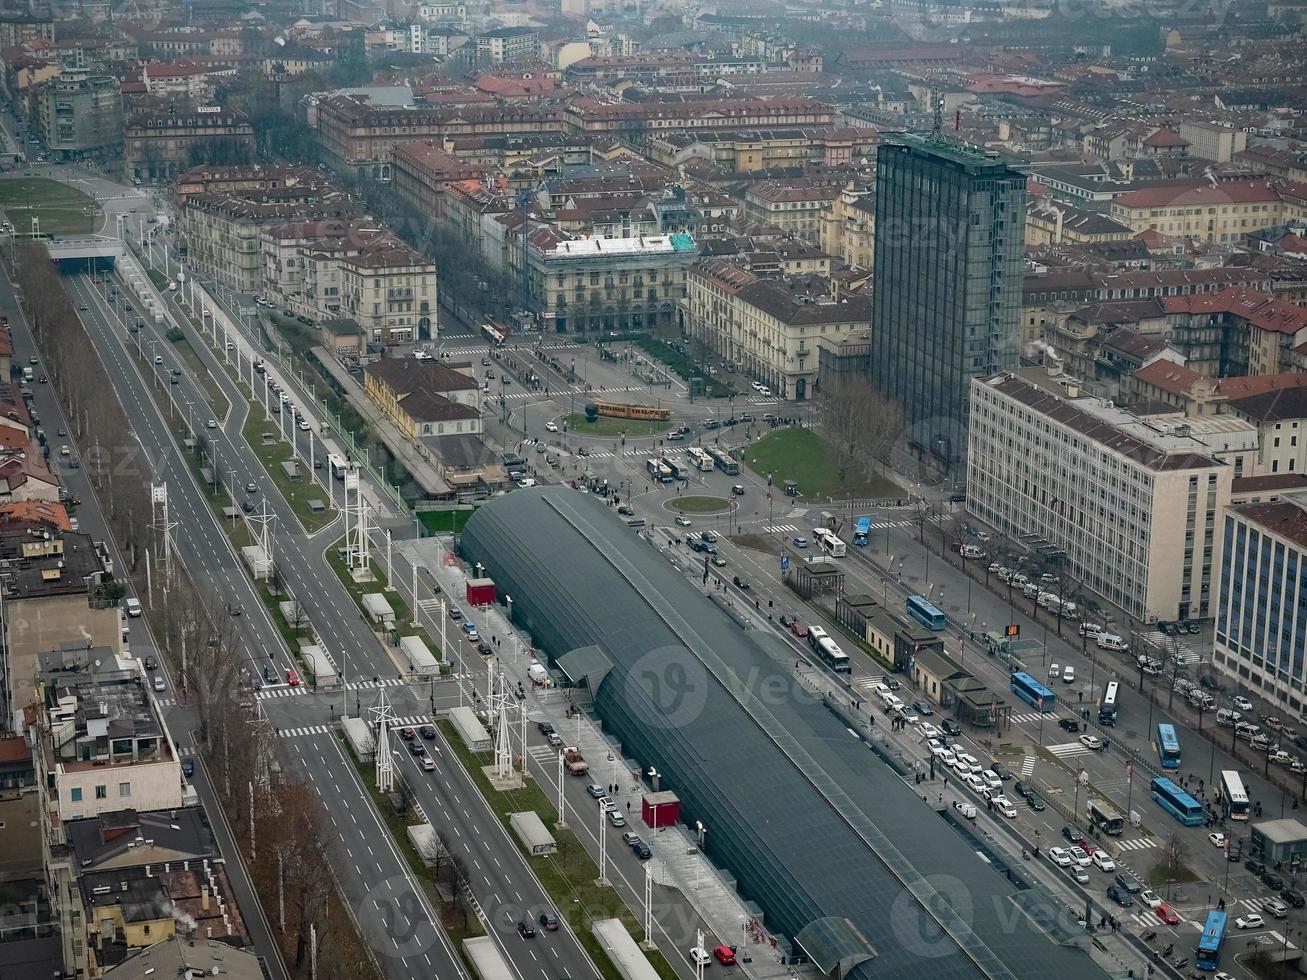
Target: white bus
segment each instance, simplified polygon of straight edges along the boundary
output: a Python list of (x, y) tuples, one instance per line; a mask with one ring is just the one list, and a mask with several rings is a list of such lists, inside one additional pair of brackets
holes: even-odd
[(817, 645), (817, 651), (826, 666), (836, 673), (846, 674), (850, 673), (850, 662), (847, 654), (843, 652), (837, 644), (828, 636), (824, 636)]
[(1249, 804), (1249, 799), (1240, 777), (1236, 771), (1229, 770), (1221, 772), (1221, 802), (1223, 807), (1227, 812), (1228, 818), (1233, 820), (1244, 821), (1248, 820)]
[(691, 464), (697, 469), (701, 471), (711, 471), (715, 468), (715, 464), (712, 458), (707, 451), (700, 447), (689, 447), (686, 452)]
[(846, 543), (833, 532), (826, 528), (814, 528), (812, 533), (815, 542), (822, 552), (832, 557), (844, 557), (846, 553)]
[(1115, 681), (1109, 681), (1106, 686), (1103, 698), (1099, 705), (1098, 716), (1100, 725), (1111, 727), (1115, 726), (1117, 717), (1119, 690), (1119, 683)]

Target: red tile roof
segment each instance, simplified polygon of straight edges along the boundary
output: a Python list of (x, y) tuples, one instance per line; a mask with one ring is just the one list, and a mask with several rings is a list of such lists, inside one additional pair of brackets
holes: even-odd
[(1161, 187), (1144, 188), (1119, 195), (1113, 205), (1128, 209), (1249, 203), (1277, 203), (1285, 192), (1299, 196), (1307, 190), (1299, 186), (1288, 183), (1259, 180), (1228, 181), (1215, 184), (1205, 180)]
[(1307, 328), (1307, 309), (1275, 298), (1265, 293), (1235, 285), (1217, 292), (1164, 297), (1163, 302), (1165, 312), (1183, 314), (1230, 314), (1261, 330), (1291, 335)]

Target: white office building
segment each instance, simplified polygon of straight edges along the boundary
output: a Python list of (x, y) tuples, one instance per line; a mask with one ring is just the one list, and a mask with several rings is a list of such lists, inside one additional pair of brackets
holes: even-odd
[(1288, 493), (1279, 499), (1229, 508), (1223, 520), (1220, 572), (1215, 615), (1213, 665), (1232, 679), (1299, 717), (1307, 711), (1307, 684), (1305, 678), (1307, 651), (1307, 496)]
[(1233, 467), (1222, 461), (1182, 423), (1147, 421), (1081, 392), (1072, 381), (1049, 376), (1043, 369), (1022, 369), (972, 381), (968, 468), (968, 509), (1013, 540), (1042, 540), (1059, 559), (1064, 576), (1140, 621), (1204, 618), (1213, 614), (1214, 546), (1218, 517), (1229, 502)]

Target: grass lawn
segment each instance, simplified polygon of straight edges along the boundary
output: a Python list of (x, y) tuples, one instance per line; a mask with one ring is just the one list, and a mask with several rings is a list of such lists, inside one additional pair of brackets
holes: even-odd
[(26, 177), (0, 179), (0, 207), (19, 233), (27, 233), (31, 231), (30, 218), (37, 217), (41, 234), (64, 235), (89, 234), (98, 228), (102, 215), (98, 204), (89, 196), (62, 183), (45, 178)]
[(616, 438), (625, 435), (634, 437), (654, 435), (667, 431), (671, 428), (671, 422), (616, 418), (600, 416), (592, 424), (582, 412), (567, 416), (567, 430), (569, 434)]
[(724, 511), (729, 507), (729, 502), (725, 498), (708, 496), (685, 496), (668, 501), (668, 506), (673, 509), (687, 513), (709, 514)]
[(820, 436), (810, 429), (795, 427), (784, 427), (773, 430), (745, 450), (742, 455), (743, 462), (758, 475), (764, 478), (771, 474), (774, 487), (780, 488), (786, 480), (796, 480), (800, 493), (807, 498), (837, 498), (852, 496), (860, 498), (906, 498), (907, 494), (893, 482), (877, 476), (855, 476), (849, 486), (842, 483), (830, 452)]
[(186, 364), (190, 372), (199, 382), (203, 390), (216, 418), (225, 419), (230, 410), (230, 403), (204, 365), (187, 339), (183, 336), (172, 341), (177, 354)]
[[(481, 767), (493, 763), (492, 753), (474, 755), (468, 751), (449, 722), (438, 722), (447, 741), (476, 784), (492, 810), (505, 826), (509, 827), (508, 813), (530, 810), (535, 812), (555, 836), (559, 852), (549, 856), (525, 856), (554, 903), (558, 915), (568, 921), (574, 933), (589, 953), (605, 980), (620, 980), (621, 975), (589, 927), (595, 919), (618, 917), (636, 941), (643, 937), (642, 926), (614, 888), (597, 885), (598, 869), (572, 831), (556, 828), (556, 809), (536, 782), (528, 780), (521, 789), (502, 792), (493, 790)], [(664, 980), (676, 980), (676, 973), (660, 952), (645, 953), (651, 964)], [(516, 842), (517, 837), (510, 827), (509, 837)]]
[[(306, 465), (300, 464), (301, 479), (289, 479), (280, 464), (295, 457), (290, 445), (282, 440), (277, 419), (272, 418), (260, 406), (252, 404), (243, 429), (243, 436), (306, 529), (311, 533), (321, 529), (337, 517), (337, 511), (331, 506), (329, 492), (311, 479)], [(315, 512), (309, 508), (309, 500), (322, 500), (327, 506), (322, 512)], [(272, 432), (276, 438), (265, 446), (262, 438), (263, 432)]]
[(427, 533), (433, 535), (455, 533), (461, 533), (475, 509), (457, 509), (455, 510), (431, 510), (418, 512), (419, 518)]
[(708, 397), (730, 398), (739, 393), (731, 386), (723, 383), (708, 375), (692, 358), (688, 353), (684, 353), (677, 347), (643, 334), (634, 338), (636, 344), (650, 355), (666, 365), (681, 378), (687, 382), (694, 378), (701, 378), (704, 385), (704, 394)]

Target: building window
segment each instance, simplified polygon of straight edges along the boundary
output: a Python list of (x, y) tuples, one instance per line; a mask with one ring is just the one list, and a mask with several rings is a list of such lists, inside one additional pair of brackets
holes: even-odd
[(97, 785), (95, 788), (95, 798), (98, 800), (107, 799), (107, 785)]
[(82, 789), (75, 787), (70, 790), (70, 796), (71, 802), (77, 803), (82, 801)]
[(119, 787), (119, 794), (120, 798), (131, 798), (131, 786), (130, 782), (120, 782)]

